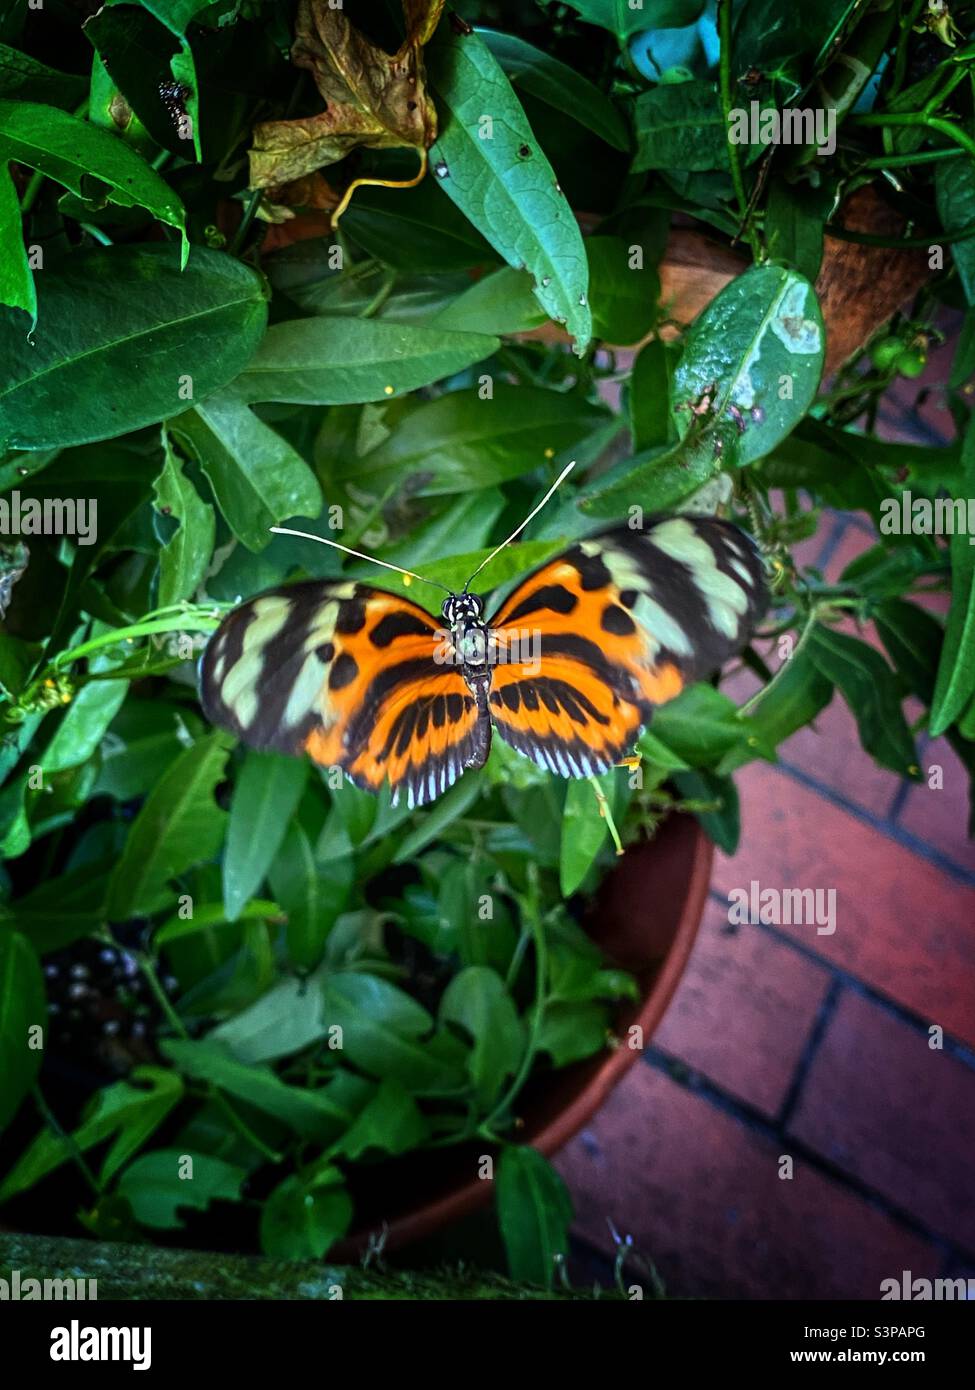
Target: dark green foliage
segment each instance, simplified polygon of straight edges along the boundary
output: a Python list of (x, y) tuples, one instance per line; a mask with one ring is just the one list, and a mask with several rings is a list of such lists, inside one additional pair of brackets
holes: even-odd
[[(968, 380), (975, 360), (975, 145), (972, 141), (973, 6), (953, 6), (956, 46), (913, 28), (920, 6), (729, 4), (720, 37), (700, 2), (460, 5), (479, 32), (443, 21), (426, 54), (440, 130), (418, 187), (359, 187), (335, 232), (293, 239), (288, 189), (262, 197), (247, 189), (247, 152), (255, 123), (316, 116), (322, 104), (288, 59), (294, 4), (132, 2), (79, 23), (83, 6), (55, 5), (39, 25), (18, 5), (0, 6), (0, 492), (12, 515), (21, 498), (97, 505), (91, 545), (61, 533), (0, 536), (0, 850), (0, 1200), (46, 1199), (72, 1166), (92, 1191), (69, 1208), (94, 1235), (122, 1240), (206, 1225), (232, 1204), (241, 1235), (270, 1255), (320, 1260), (357, 1219), (347, 1178), (401, 1155), (457, 1144), (496, 1153), (501, 1226), (514, 1279), (552, 1284), (572, 1207), (554, 1171), (533, 1151), (510, 1146), (528, 1078), (606, 1049), (619, 1001), (636, 997), (635, 981), (603, 960), (579, 926), (576, 908), (613, 864), (613, 828), (629, 843), (681, 805), (730, 853), (740, 830), (734, 771), (776, 750), (838, 694), (853, 709), (865, 749), (894, 773), (918, 778), (917, 731), (945, 732), (967, 767), (975, 766), (975, 552), (968, 538), (891, 527), (903, 499), (970, 498), (975, 488)], [(377, 574), (271, 525), (310, 529), (457, 587), (527, 512), (570, 458), (578, 464), (556, 499), (484, 577), (502, 586), (599, 524), (661, 509), (725, 507), (763, 543), (774, 585), (765, 645), (745, 657), (764, 684), (744, 709), (707, 683), (683, 692), (640, 740), (641, 767), (566, 785), (502, 746), (431, 808), (411, 813), (292, 760), (245, 752), (203, 723), (192, 665), (223, 612), (239, 599), (291, 578)], [(923, 292), (819, 393), (825, 335), (813, 279), (844, 227), (836, 195), (873, 179), (899, 207), (914, 245), (952, 247)], [(947, 393), (963, 445), (883, 444), (872, 431), (884, 391), (923, 368), (942, 302), (967, 316)], [(670, 323), (658, 273), (674, 209), (755, 257), (692, 325)], [(47, 996), (70, 1035), (69, 962), (118, 947), (133, 975), (66, 1045), (33, 1046)], [(838, 149), (728, 142), (729, 111), (824, 103), (840, 123)], [(876, 543), (834, 584), (791, 558), (828, 506), (859, 511), (877, 528)], [(360, 177), (398, 181), (415, 173), (415, 151), (358, 149), (325, 172), (336, 191)], [(351, 21), (388, 27), (399, 8), (347, 5)], [(954, 589), (946, 620), (917, 600)], [(910, 695), (926, 712), (909, 729), (902, 707)], [(883, 651), (848, 629), (874, 622)], [(63, 1095), (68, 1061), (87, 1078)], [(548, 339), (518, 336), (553, 321)]]

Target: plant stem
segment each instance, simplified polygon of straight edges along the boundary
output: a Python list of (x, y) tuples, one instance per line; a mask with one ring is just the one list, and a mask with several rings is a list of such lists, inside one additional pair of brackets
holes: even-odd
[(731, 140), (730, 122), (731, 102), (732, 11), (730, 0), (718, 0), (718, 24), (720, 43), (719, 76), (720, 93), (731, 176), (739, 208), (741, 224), (732, 244), (743, 234), (749, 242), (756, 262), (762, 258), (762, 248), (756, 232), (751, 223), (748, 199), (741, 170), (738, 147)]
[(101, 1188), (72, 1135), (63, 1128), (49, 1107), (38, 1084), (32, 1088), (33, 1099), (42, 1117), (50, 1130), (64, 1142), (74, 1163), (96, 1196), (101, 1196)]
[(921, 126), (935, 130), (952, 140), (975, 159), (975, 140), (969, 134), (942, 117), (937, 117), (922, 111), (907, 113), (894, 113), (886, 112), (857, 115), (850, 118), (851, 124), (861, 127), (914, 127)]
[(941, 161), (960, 157), (965, 151), (959, 148), (942, 148), (928, 151), (920, 151), (909, 154), (871, 157), (861, 162), (859, 168), (876, 169), (893, 169)]
[(245, 238), (253, 222), (263, 196), (263, 189), (253, 189), (244, 209), (243, 215), (236, 231), (228, 247), (228, 254), (237, 255)]
[(535, 949), (535, 1000), (524, 1054), (517, 1072), (504, 1096), (478, 1127), (476, 1133), (485, 1139), (496, 1140), (494, 1126), (508, 1111), (524, 1085), (535, 1062), (537, 1043), (545, 1008), (548, 968), (547, 945), (540, 911), (537, 867), (531, 864), (529, 872), (528, 912)]
[[(159, 978), (153, 959), (144, 951), (133, 952), (151, 992), (170, 1026), (181, 1040), (190, 1041), (189, 1034), (183, 1022), (168, 996)], [(214, 1103), (218, 1105), (241, 1136), (271, 1162), (279, 1163), (283, 1156), (272, 1149), (250, 1128), (215, 1084), (207, 1082), (207, 1092)]]
[(178, 631), (213, 631), (219, 623), (218, 616), (209, 617), (187, 611), (179, 617), (178, 621), (168, 618), (160, 618), (116, 629), (109, 633), (102, 634), (79, 645), (58, 654), (50, 664), (56, 669), (104, 648), (114, 646), (126, 641), (158, 633)]

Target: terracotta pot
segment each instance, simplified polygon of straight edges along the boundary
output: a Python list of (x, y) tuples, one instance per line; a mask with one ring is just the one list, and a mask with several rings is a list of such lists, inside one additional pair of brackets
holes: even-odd
[[(637, 975), (641, 999), (620, 1009), (613, 1032), (621, 1041), (614, 1051), (533, 1080), (521, 1096), (518, 1137), (551, 1156), (587, 1123), (641, 1053), (625, 1044), (630, 1026), (640, 1026), (644, 1048), (658, 1027), (685, 967), (700, 923), (710, 882), (713, 847), (695, 820), (687, 815), (671, 815), (653, 840), (631, 848), (604, 882), (586, 926), (591, 936), (615, 962)], [(335, 1248), (331, 1257), (340, 1261), (353, 1259), (365, 1249), (371, 1237), (386, 1231), (386, 1249), (393, 1249), (430, 1235), (489, 1202), (493, 1186), (475, 1176), (484, 1142), (461, 1149), (430, 1152), (376, 1168), (372, 1180), (355, 1192), (363, 1217), (356, 1232)]]
[[(829, 376), (873, 335), (931, 277), (927, 251), (869, 246), (826, 236), (821, 268), (815, 285), (826, 328), (826, 355), (823, 376)], [(677, 325), (689, 325), (722, 289), (749, 266), (749, 256), (704, 232), (673, 225), (659, 269), (662, 315), (673, 322), (661, 328), (660, 337), (671, 341), (681, 332)], [(868, 185), (851, 195), (841, 208), (840, 221), (847, 230), (895, 238), (903, 232), (903, 220)], [(562, 327), (550, 322), (519, 336), (546, 342), (571, 342), (569, 336)], [(653, 332), (636, 344), (606, 346), (618, 351), (634, 353), (655, 336)], [(591, 220), (587, 214), (578, 215), (585, 231)]]

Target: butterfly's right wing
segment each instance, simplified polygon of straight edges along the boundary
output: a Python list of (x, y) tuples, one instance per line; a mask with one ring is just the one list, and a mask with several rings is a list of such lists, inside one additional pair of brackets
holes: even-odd
[(395, 801), (402, 791), (411, 805), (421, 805), (443, 792), (466, 767), (481, 765), (487, 756), (491, 731), (485, 710), (479, 710), (458, 667), (435, 659), (443, 635), (436, 620), (417, 605), (397, 595), (352, 582), (310, 582), (276, 588), (241, 604), (226, 616), (205, 649), (200, 676), (201, 699), (206, 717), (256, 749), (311, 756), (319, 765), (341, 767), (356, 785), (376, 793), (387, 779)]

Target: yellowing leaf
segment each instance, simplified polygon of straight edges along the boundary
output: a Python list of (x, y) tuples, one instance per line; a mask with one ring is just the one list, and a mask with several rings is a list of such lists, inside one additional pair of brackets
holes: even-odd
[(250, 159), (251, 184), (255, 187), (279, 187), (337, 161), (358, 146), (377, 148), (404, 146), (426, 150), (437, 136), (437, 112), (426, 90), (422, 47), (437, 26), (444, 0), (404, 0), (406, 39), (394, 55), (373, 44), (349, 22), (342, 9), (329, 7), (328, 0), (300, 0), (292, 56), (295, 65), (309, 69), (327, 106), (319, 115), (292, 120), (265, 122), (255, 127)]

